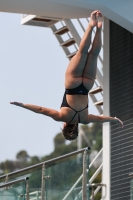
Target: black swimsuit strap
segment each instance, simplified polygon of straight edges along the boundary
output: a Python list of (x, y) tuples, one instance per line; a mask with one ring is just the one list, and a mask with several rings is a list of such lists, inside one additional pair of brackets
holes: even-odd
[(69, 109), (70, 107), (73, 111), (77, 112), (79, 112), (74, 109), (68, 104), (69, 105)]
[(88, 108), (88, 103), (87, 106), (83, 109), (79, 111), (77, 111), (71, 107), (69, 106), (71, 109), (75, 111), (75, 113), (73, 117), (72, 118), (69, 123), (73, 120), (77, 113), (78, 113), (78, 121), (80, 124), (80, 117), (79, 113), (87, 108)]
[(80, 124), (80, 117), (79, 113), (87, 108), (88, 108), (88, 103), (87, 106), (83, 109), (79, 111), (77, 111), (78, 113), (78, 121)]
[(83, 109), (79, 111), (76, 112), (80, 112), (86, 109), (87, 107), (88, 109), (88, 103), (87, 106)]
[(73, 117), (72, 118), (69, 123), (71, 123), (71, 122), (74, 118), (78, 112), (79, 111), (75, 111), (75, 113)]
[(78, 111), (78, 121), (80, 124), (80, 116)]

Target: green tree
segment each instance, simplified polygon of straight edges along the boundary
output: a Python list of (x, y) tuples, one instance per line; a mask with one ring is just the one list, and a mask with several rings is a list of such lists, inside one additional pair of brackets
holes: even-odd
[[(90, 126), (86, 125), (82, 125), (82, 128), (88, 139), (90, 144), (91, 150), (95, 150), (99, 151), (102, 147), (102, 124), (98, 123), (94, 123)], [(83, 139), (83, 147), (87, 146), (86, 145), (86, 143)]]
[(5, 162), (1, 162), (0, 165), (0, 169), (2, 169), (4, 174), (11, 172), (19, 168), (19, 163), (15, 161), (7, 160)]
[(21, 150), (21, 151), (17, 153), (16, 157), (18, 161), (23, 162), (27, 162), (29, 157), (28, 153), (24, 150)]
[(54, 144), (55, 150), (57, 148), (61, 145), (65, 145), (65, 139), (62, 135), (62, 133), (58, 133), (55, 137), (54, 140)]

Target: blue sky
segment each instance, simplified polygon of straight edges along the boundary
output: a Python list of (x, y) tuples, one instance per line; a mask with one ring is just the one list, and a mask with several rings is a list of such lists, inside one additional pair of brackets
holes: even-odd
[[(0, 29), (1, 27), (0, 36), (0, 72), (0, 89), (1, 93), (0, 114), (0, 161), (3, 161), (7, 159), (15, 159), (16, 153), (22, 150), (26, 150), (30, 156), (36, 155), (39, 156), (43, 156), (52, 152), (54, 148), (53, 143), (53, 139), (60, 130), (62, 123), (56, 122), (49, 118), (9, 104), (10, 101), (15, 101), (34, 104), (52, 108), (59, 110), (64, 92), (64, 74), (69, 61), (52, 32), (50, 28), (43, 28), (28, 26), (24, 26), (20, 25), (21, 16), (20, 14), (0, 13)], [(90, 108), (90, 113), (96, 113), (96, 111), (90, 100), (89, 106)]]

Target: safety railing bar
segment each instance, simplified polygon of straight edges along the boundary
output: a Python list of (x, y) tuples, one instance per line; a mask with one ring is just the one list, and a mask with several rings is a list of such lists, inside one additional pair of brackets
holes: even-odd
[(91, 168), (93, 164), (99, 156), (103, 151), (103, 147), (98, 153), (91, 163), (90, 162), (89, 168)]
[[(82, 187), (81, 190), (78, 194), (79, 196), (82, 195)], [(73, 200), (77, 200), (77, 196), (76, 198)]]
[(83, 174), (82, 174), (72, 187), (65, 196), (62, 200), (65, 200), (70, 194), (79, 182), (82, 178), (83, 176)]
[(90, 147), (86, 147), (88, 148), (84, 148), (71, 153), (58, 157), (44, 162), (46, 164), (48, 164), (52, 162), (61, 160), (66, 158), (77, 154), (80, 153), (84, 152), (86, 150), (90, 150)]
[[(94, 196), (96, 196), (96, 195), (103, 186), (105, 186), (105, 185), (104, 183), (102, 187), (102, 185), (97, 187), (94, 192)], [(90, 200), (92, 199), (92, 195), (91, 194)], [(101, 182), (101, 184), (102, 184), (102, 183)]]
[(30, 178), (28, 177), (20, 179), (12, 181), (11, 181), (7, 183), (5, 183), (1, 185), (0, 184), (0, 188), (1, 188), (11, 185), (21, 182), (22, 182), (26, 181)]
[(33, 194), (41, 193), (41, 191), (33, 191), (35, 192), (30, 192), (30, 195), (35, 195)]
[[(95, 197), (96, 195), (102, 187), (103, 186), (99, 186), (95, 189), (94, 194)], [(92, 199), (92, 194), (90, 197), (90, 200)]]
[[(97, 187), (94, 192), (93, 195), (96, 196), (96, 195), (102, 187), (106, 187), (106, 184), (103, 184), (102, 182), (100, 183), (94, 183), (90, 186), (93, 187)], [(92, 195), (91, 194), (90, 200), (92, 199)]]
[[(83, 173), (68, 192), (66, 195), (62, 200), (65, 200), (70, 194), (82, 178), (83, 176)], [(90, 180), (91, 182), (90, 183), (93, 181), (100, 172), (102, 170), (102, 165), (100, 165), (100, 167), (97, 170), (94, 175), (91, 177), (91, 179)], [(99, 156), (101, 152), (99, 152)], [(101, 186), (98, 186), (98, 187), (101, 187)], [(93, 180), (91, 180), (92, 178)], [(88, 172), (88, 169), (87, 172)], [(93, 177), (93, 176), (95, 176)], [(90, 168), (90, 167), (89, 167)], [(93, 178), (94, 178), (94, 179)], [(99, 189), (100, 189), (100, 188)]]
[(100, 172), (102, 169), (103, 165), (102, 163), (99, 167), (90, 179), (89, 181), (90, 185), (96, 177)]
[(83, 190), (82, 194), (82, 198), (83, 200), (87, 200), (87, 151), (84, 151), (83, 160), (83, 171), (82, 186), (82, 192)]
[[(104, 184), (101, 182), (100, 184), (96, 183), (97, 184), (91, 184), (94, 186), (99, 186), (95, 189), (94, 193), (94, 196), (96, 196), (96, 195), (103, 186), (104, 186), (105, 188), (106, 184)], [(80, 195), (82, 193), (82, 189), (79, 193)], [(92, 199), (92, 194), (90, 197), (90, 200)], [(90, 184), (87, 184), (87, 188), (89, 185)], [(81, 187), (80, 186), (80, 188), (81, 188)], [(78, 189), (79, 189), (79, 188), (78, 187)], [(101, 198), (101, 200), (102, 200), (102, 199)]]
[[(64, 200), (68, 197), (73, 190), (82, 178), (83, 176), (83, 174), (82, 174), (72, 187), (68, 192), (63, 199)], [(98, 153), (97, 155), (90, 164), (89, 166), (89, 170), (93, 164), (102, 152), (103, 150), (102, 148)], [(87, 171), (88, 173), (88, 170)]]
[(7, 177), (12, 176), (23, 172), (28, 171), (32, 169), (34, 169), (40, 167), (44, 164), (48, 164), (54, 162), (54, 161), (58, 161), (66, 158), (77, 154), (80, 153), (84, 152), (86, 149), (89, 150), (90, 150), (90, 147), (87, 147), (76, 151), (62, 156), (56, 158), (50, 159), (52, 160), (45, 161), (40, 163), (26, 168), (13, 172), (0, 176), (0, 179), (7, 178), (5, 177), (9, 176)]
[[(81, 189), (81, 191), (77, 194), (79, 195), (83, 194), (82, 193), (82, 187), (81, 187), (77, 189)], [(89, 184), (87, 184), (87, 189), (89, 186)], [(77, 196), (76, 198), (73, 200), (77, 200)]]
[(41, 200), (41, 198), (39, 197), (32, 197), (34, 198), (30, 198), (30, 200), (36, 200), (40, 199)]
[[(83, 174), (82, 174), (72, 187), (68, 192), (64, 198), (61, 200), (65, 200), (70, 194), (79, 182), (82, 178), (83, 176)], [(102, 186), (98, 186), (94, 193), (97, 192), (98, 192)], [(98, 175), (101, 170), (99, 172), (98, 170), (98, 174), (96, 176)], [(96, 195), (98, 193), (94, 194)], [(98, 167), (98, 169), (99, 169), (99, 168)], [(88, 170), (87, 171), (88, 173)], [(101, 184), (102, 184), (102, 183), (101, 182)], [(97, 190), (98, 190), (98, 191), (97, 191)]]
[(95, 187), (99, 186), (104, 187), (106, 186), (106, 184), (100, 183), (93, 183), (92, 182), (91, 187)]

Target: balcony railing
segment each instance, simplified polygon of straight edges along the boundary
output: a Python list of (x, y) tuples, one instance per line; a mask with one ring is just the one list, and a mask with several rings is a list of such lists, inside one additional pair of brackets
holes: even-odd
[[(20, 199), (25, 200), (23, 199), (30, 200), (53, 200), (51, 199), (58, 200), (67, 199), (71, 200), (76, 199), (79, 192), (81, 194), (79, 199), (85, 200), (89, 199), (89, 189), (87, 189), (87, 183), (89, 179), (89, 167), (88, 152), (89, 148), (85, 148), (80, 150), (49, 160), (43, 162), (23, 169), (0, 176), (0, 180), (5, 179), (6, 184), (2, 182), (0, 185), (0, 200), (6, 199), (5, 196), (9, 200), (16, 200)], [(83, 176), (74, 187), (73, 186), (78, 177)], [(72, 187), (74, 188), (69, 194), (69, 198), (66, 198), (66, 196)], [(30, 177), (28, 178), (25, 179), (25, 177)], [(76, 155), (80, 154), (80, 156)]]

